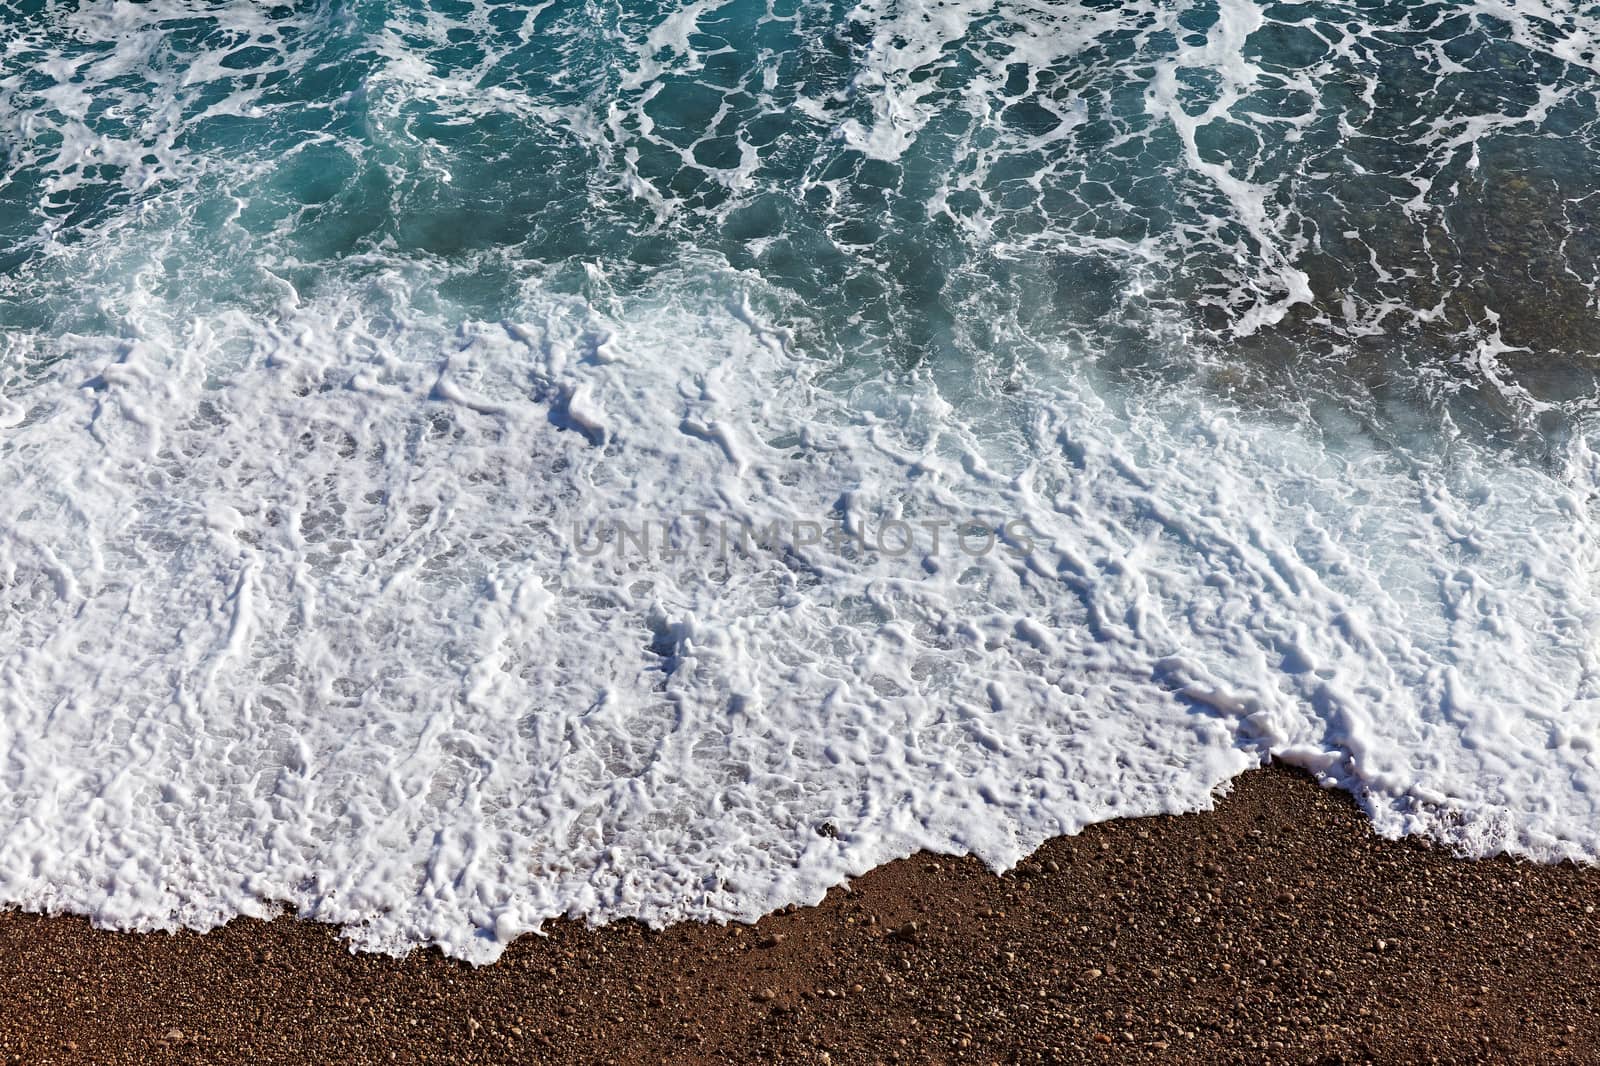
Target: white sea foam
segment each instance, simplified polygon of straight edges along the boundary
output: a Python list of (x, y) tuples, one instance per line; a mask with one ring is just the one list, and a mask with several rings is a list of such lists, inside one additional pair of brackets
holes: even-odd
[[(1473, 855), (1506, 850), (1543, 859), (1600, 857), (1597, 442), (1582, 419), (1536, 463), (1455, 427), (1446, 404), (1319, 403), (1317, 390), (1242, 406), (1201, 375), (1127, 376), (1088, 328), (1047, 338), (999, 316), (991, 349), (932, 355), (910, 371), (830, 348), (807, 298), (688, 240), (643, 283), (601, 256), (519, 263), (520, 249), (437, 254), (384, 238), (308, 269), (300, 219), (317, 205), (273, 201), (274, 159), (185, 151), (198, 116), (268, 114), (283, 103), (218, 62), (165, 78), (150, 28), (191, 6), (172, 1), (79, 14), (99, 58), (65, 60), (48, 100), (0, 76), (11, 166), (46, 172), (35, 260), (0, 295), (35, 285), (69, 310), (5, 332), (0, 359), (0, 902), (76, 911), (124, 928), (204, 927), (282, 907), (343, 926), (356, 946), (397, 952), (426, 942), (480, 963), (547, 918), (750, 919), (918, 848), (974, 853), (1003, 868), (1049, 837), (1113, 816), (1202, 808), (1239, 771), (1278, 756), (1356, 793), (1383, 833), (1426, 832)], [(1241, 250), (1227, 302), (1247, 336), (1311, 297), (1297, 263), (1305, 233), (1262, 175), (1214, 163), (1201, 138), (1267, 76), (1241, 43), (1262, 12), (1233, 0), (1203, 34), (1141, 9), (1078, 16), (1023, 5), (861, 6), (868, 60), (851, 84), (787, 101), (860, 159), (887, 164), (913, 154), (952, 103), (912, 77), (979, 30), (1006, 44), (960, 96), (973, 118), (929, 209), (1001, 261), (1061, 248), (1127, 257), (1129, 330), (1197, 365), (1217, 358), (1171, 299), (1146, 298), (1144, 274), (1208, 241)], [(732, 213), (764, 189), (752, 140), (704, 173), (727, 200), (681, 193), (637, 164), (664, 144), (690, 168), (711, 136), (664, 129), (651, 116), (652, 87), (721, 54), (699, 38), (717, 8), (702, 2), (639, 32), (603, 105), (512, 84), (473, 89), (510, 45), (486, 45), (480, 67), (443, 69), (415, 42), (460, 28), (433, 11), (372, 34), (373, 69), (328, 110), (330, 128), (357, 112), (365, 142), (323, 131), (296, 149), (378, 154), (396, 212), (419, 184), (471, 180), (409, 109), (422, 100), (452, 121), (507, 116), (612, 164), (587, 192), (645, 199), (662, 230)], [(1036, 192), (1064, 172), (1090, 104), (1062, 105), (1050, 130), (999, 138), (994, 104), (1013, 59), (1038, 72), (1125, 27), (1193, 36), (1141, 91), (1144, 112), (1219, 211), (1214, 228), (1156, 235), (996, 231), (1017, 157)], [(1491, 328), (1462, 350), (1474, 377), (1528, 420), (1546, 409), (1501, 366), (1513, 347)], [(54, 198), (88, 195), (109, 159), (131, 207), (64, 221)], [(593, 546), (596, 528), (673, 523), (673, 550)], [(695, 539), (696, 516), (781, 536), (728, 553)], [(88, 128), (97, 93), (151, 119), (110, 138)], [(1579, 29), (1518, 14), (1513, 36), (1573, 52)], [(822, 156), (795, 183), (847, 209), (851, 191)], [(244, 4), (223, 52), (282, 43)], [(510, 261), (516, 287), (486, 316), (472, 280)], [(1179, 82), (1198, 68), (1217, 78), (1209, 115), (1190, 115)], [(297, 23), (301, 41), (360, 35), (328, 11)], [(1397, 305), (1350, 303), (1348, 337), (1376, 331)], [(835, 520), (868, 544), (797, 543), (796, 530)], [(890, 520), (913, 529), (918, 550), (901, 555), (875, 543)], [(1439, 152), (1465, 151), (1461, 130), (1437, 131)]]
[[(358, 945), (395, 951), (426, 940), (479, 962), (546, 917), (752, 918), (917, 847), (972, 852), (1005, 867), (1045, 838), (1114, 815), (1194, 809), (1235, 772), (1275, 754), (1359, 792), (1383, 832), (1431, 831), (1476, 854), (1506, 848), (1546, 859), (1600, 855), (1596, 781), (1594, 457), (1581, 440), (1558, 472), (1513, 465), (1462, 440), (1417, 458), (1240, 416), (1199, 395), (1107, 398), (1081, 380), (1032, 380), (1004, 428), (964, 425), (925, 379), (887, 393), (834, 395), (806, 382), (807, 364), (764, 319), (758, 281), (708, 270), (606, 314), (579, 300), (531, 299), (514, 320), (449, 330), (415, 315), (377, 344), (356, 305), (309, 304), (268, 326), (241, 316), (179, 326), (147, 319), (142, 339), (80, 360), (32, 393), (33, 409), (6, 434), (1, 548), (5, 774), (0, 892), (10, 902), (80, 911), (121, 927), (207, 926), (281, 903), (347, 927)], [(681, 558), (579, 550), (593, 521), (706, 513), (763, 526), (831, 515), (871, 529), (886, 517), (1032, 525), (1032, 552), (885, 551), (686, 549)], [(216, 376), (227, 352), (271, 353)]]

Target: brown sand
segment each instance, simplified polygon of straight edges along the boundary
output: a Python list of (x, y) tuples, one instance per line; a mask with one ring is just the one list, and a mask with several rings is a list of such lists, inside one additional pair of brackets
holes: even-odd
[(15, 1062), (425, 1062), (808, 1063), (1533, 1061), (1600, 1062), (1600, 871), (1500, 861), (1465, 862), (1418, 843), (1378, 840), (1347, 796), (1324, 792), (1296, 772), (1274, 768), (1245, 775), (1214, 813), (1113, 822), (1048, 844), (1010, 876), (996, 877), (972, 860), (919, 856), (878, 869), (814, 907), (771, 916), (754, 927), (679, 926), (657, 933), (627, 924), (596, 930), (564, 923), (516, 942), (497, 965), (476, 970), (423, 951), (404, 961), (351, 954), (330, 928), (294, 919), (236, 922), (209, 935), (127, 935), (94, 930), (79, 918), (0, 914), (0, 1059)]

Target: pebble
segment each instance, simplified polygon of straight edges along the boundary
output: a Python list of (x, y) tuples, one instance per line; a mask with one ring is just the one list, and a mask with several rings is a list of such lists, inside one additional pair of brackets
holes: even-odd
[(892, 930), (889, 936), (894, 939), (904, 942), (914, 942), (920, 927), (916, 921), (910, 921)]

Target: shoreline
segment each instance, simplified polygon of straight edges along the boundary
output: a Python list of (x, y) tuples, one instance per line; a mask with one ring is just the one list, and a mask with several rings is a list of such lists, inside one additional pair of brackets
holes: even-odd
[(1600, 869), (1504, 859), (1463, 860), (1423, 841), (1379, 839), (1351, 798), (1275, 765), (1243, 774), (1211, 812), (1110, 821), (1047, 843), (1010, 873), (998, 877), (976, 860), (921, 854), (877, 868), (810, 908), (786, 908), (751, 926), (676, 925), (657, 932), (627, 921), (596, 929), (563, 920), (515, 941), (498, 963), (478, 969), (424, 949), (404, 959), (351, 954), (335, 928), (296, 918), (238, 919), (205, 935), (97, 931), (84, 918), (0, 912), (0, 1062), (610, 1062), (985, 1063), (1077, 1061), (1278, 1062), (1600, 1061)]

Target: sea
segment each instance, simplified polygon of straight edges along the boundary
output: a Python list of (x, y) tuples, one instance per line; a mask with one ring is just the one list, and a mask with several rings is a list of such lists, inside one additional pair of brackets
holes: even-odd
[(548, 920), (749, 921), (923, 848), (1010, 868), (1047, 838), (1115, 817), (1207, 809), (1239, 773), (1276, 759), (1353, 794), (1384, 836), (1421, 835), (1465, 855), (1600, 861), (1600, 8), (1564, 0), (296, 0), (0, 0), (0, 906), (79, 914), (120, 930), (197, 929), (286, 911), (341, 927), (354, 949), (399, 953), (425, 945), (479, 964)]

